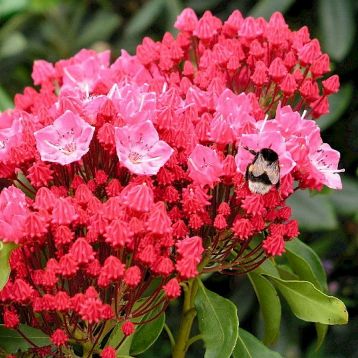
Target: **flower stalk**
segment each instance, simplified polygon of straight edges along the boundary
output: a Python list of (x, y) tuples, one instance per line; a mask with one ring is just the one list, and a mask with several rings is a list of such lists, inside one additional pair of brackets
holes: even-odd
[(184, 295), (184, 299), (179, 329), (175, 342), (173, 349), (172, 358), (184, 358), (187, 350), (189, 346), (188, 342), (190, 338), (190, 334), (192, 327), (196, 314), (195, 303), (195, 299), (198, 288), (197, 280), (191, 278), (186, 285), (183, 285)]

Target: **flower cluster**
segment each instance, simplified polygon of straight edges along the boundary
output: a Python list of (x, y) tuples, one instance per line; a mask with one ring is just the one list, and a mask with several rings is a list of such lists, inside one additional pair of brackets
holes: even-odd
[[(11, 277), (0, 294), (5, 326), (18, 329), (20, 321), (38, 327), (51, 336), (54, 345), (60, 347), (72, 339), (97, 341), (108, 332), (104, 321), (121, 322), (124, 336), (133, 333), (136, 320), (158, 306), (163, 311), (169, 300), (180, 296), (180, 282), (195, 277), (201, 271), (252, 270), (270, 256), (282, 255), (286, 241), (298, 236), (298, 227), (285, 200), (298, 188), (320, 189), (324, 185), (336, 189), (341, 187), (338, 166), (339, 153), (322, 141), (315, 119), (328, 111), (327, 96), (338, 90), (339, 83), (337, 75), (318, 81), (329, 69), (329, 56), (321, 53), (318, 41), (310, 38), (306, 27), (292, 33), (280, 13), (275, 13), (267, 23), (264, 19), (245, 18), (236, 10), (224, 23), (207, 11), (200, 20), (192, 10), (186, 8), (178, 18), (175, 26), (180, 30), (176, 39), (168, 32), (159, 43), (146, 37), (133, 57), (125, 52), (111, 65), (109, 52), (81, 51), (72, 58), (52, 64), (41, 60), (35, 62), (32, 76), (37, 89), (29, 87), (15, 97), (15, 109), (0, 114), (0, 177), (8, 180), (9, 186), (0, 193), (0, 238), (5, 243), (12, 242), (18, 246), (11, 255)], [(251, 192), (247, 182), (247, 169), (261, 150), (267, 148), (277, 153), (279, 185), (271, 185), (265, 194)], [(106, 347), (102, 356), (110, 356), (111, 349)]]

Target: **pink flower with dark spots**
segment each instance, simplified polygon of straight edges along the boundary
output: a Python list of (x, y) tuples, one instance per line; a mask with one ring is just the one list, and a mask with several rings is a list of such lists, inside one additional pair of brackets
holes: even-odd
[(323, 184), (330, 188), (335, 189), (342, 189), (342, 184), (341, 179), (339, 173), (344, 172), (344, 169), (337, 169), (340, 157), (340, 153), (330, 147), (330, 145), (326, 143), (322, 143), (318, 148), (314, 149), (310, 149), (308, 156), (309, 165), (308, 174), (315, 179), (317, 183)]
[(159, 170), (168, 160), (174, 151), (166, 142), (159, 139), (159, 136), (154, 126), (151, 121), (147, 120), (147, 121), (130, 126), (126, 126), (115, 129), (115, 137), (117, 153), (120, 162), (124, 166), (131, 172), (140, 175), (153, 175), (157, 174)]
[(199, 144), (197, 144), (195, 148), (188, 158), (189, 175), (195, 183), (202, 185), (206, 185), (213, 186), (214, 183), (218, 181), (219, 177), (223, 174), (223, 164), (218, 156), (216, 151), (212, 149)]
[(95, 129), (86, 122), (78, 115), (70, 111), (67, 111), (54, 121), (53, 125), (48, 126), (41, 129), (34, 133), (36, 140), (37, 148), (43, 161), (55, 162), (64, 165), (80, 160), (89, 150), (89, 146), (93, 136)]

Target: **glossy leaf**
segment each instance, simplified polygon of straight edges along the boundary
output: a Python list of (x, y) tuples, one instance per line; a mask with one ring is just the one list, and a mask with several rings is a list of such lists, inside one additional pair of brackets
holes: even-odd
[(249, 15), (254, 17), (258, 17), (262, 16), (268, 20), (274, 11), (279, 11), (283, 13), (289, 9), (291, 5), (296, 1), (294, 0), (261, 0), (252, 8), (249, 14)]
[(319, 258), (317, 254), (307, 245), (298, 239), (295, 239), (291, 241), (286, 243), (286, 254), (290, 264), (290, 266), (298, 275), (300, 279), (306, 280), (314, 284), (317, 288), (326, 292), (327, 290), (327, 279), (325, 271)]
[(9, 262), (9, 260), (12, 250), (14, 250), (17, 246), (16, 244), (12, 243), (4, 243), (0, 240), (0, 289), (1, 291), (8, 281), (11, 270)]
[[(31, 346), (17, 331), (10, 329), (5, 328), (3, 325), (0, 325), (0, 347), (7, 353), (15, 353), (19, 350), (24, 352), (28, 350)], [(30, 340), (40, 347), (51, 345), (51, 342), (48, 336), (41, 331), (23, 324), (22, 323), (19, 327), (22, 333), (26, 335)]]
[(145, 2), (143, 6), (135, 13), (134, 17), (132, 17), (126, 26), (125, 31), (125, 37), (133, 37), (142, 34), (145, 30), (149, 28), (160, 15), (162, 11), (164, 4), (164, 0), (151, 0)]
[(321, 39), (324, 51), (327, 51), (331, 58), (337, 61), (341, 61), (348, 53), (353, 43), (355, 32), (354, 10), (353, 9), (351, 0), (320, 0), (318, 4), (318, 11), (321, 34)]
[(334, 210), (328, 196), (322, 195), (315, 195), (314, 197), (310, 197), (310, 193), (307, 191), (298, 191), (287, 200), (287, 205), (292, 208), (293, 218), (297, 219), (301, 229), (309, 231), (315, 231), (319, 230), (326, 231), (335, 229), (338, 225)]
[(345, 306), (342, 301), (335, 297), (327, 295), (320, 291), (311, 283), (307, 281), (284, 280), (272, 276), (268, 276), (270, 280), (281, 293), (284, 297), (289, 305), (293, 313), (299, 318), (305, 321), (312, 322), (317, 322), (330, 325), (341, 324), (346, 324), (348, 321), (348, 314)]
[(248, 274), (248, 276), (254, 288), (257, 297), (260, 304), (260, 308), (263, 316), (265, 327), (264, 344), (270, 344), (275, 341), (279, 334), (281, 319), (281, 307), (280, 300), (275, 288), (268, 279), (263, 276), (257, 274), (253, 272)]
[[(138, 326), (133, 337), (133, 338), (130, 350), (130, 355), (137, 355), (145, 351), (157, 340), (163, 329), (165, 321), (165, 314), (163, 313), (156, 319), (151, 322)], [(146, 320), (151, 318), (148, 314)]]
[(233, 358), (281, 358), (281, 355), (277, 352), (275, 352), (266, 347), (263, 343), (250, 333), (240, 328), (239, 331), (239, 336), (233, 354)]
[(337, 93), (333, 94), (328, 97), (329, 103), (330, 113), (321, 117), (317, 123), (319, 127), (323, 130), (329, 127), (338, 120), (348, 107), (352, 98), (353, 90), (353, 86), (350, 84), (345, 84)]
[(258, 274), (267, 274), (276, 277), (280, 277), (279, 272), (275, 264), (270, 260), (265, 260), (256, 270), (252, 271)]
[[(125, 355), (136, 354), (143, 352), (151, 346), (158, 338), (164, 326), (165, 320), (164, 312), (151, 322), (143, 325), (136, 325), (136, 332), (125, 339), (117, 351), (117, 357)], [(124, 336), (121, 328), (122, 322), (115, 326), (111, 333), (106, 346), (116, 347), (122, 340)], [(148, 313), (132, 320), (135, 323), (145, 322), (156, 316), (162, 308), (161, 304)], [(134, 310), (144, 304), (149, 298), (142, 298), (134, 304)]]
[(238, 325), (237, 308), (230, 300), (226, 299), (215, 293), (206, 289), (200, 280), (197, 280), (198, 290), (195, 300), (195, 305), (197, 313), (199, 328), (203, 338), (205, 346), (205, 358), (214, 358), (218, 357), (223, 358), (229, 358), (231, 355), (235, 346), (238, 335)]

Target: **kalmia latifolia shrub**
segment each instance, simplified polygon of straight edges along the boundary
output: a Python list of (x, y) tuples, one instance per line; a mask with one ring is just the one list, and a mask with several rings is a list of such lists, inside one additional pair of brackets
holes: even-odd
[[(207, 11), (199, 20), (191, 9), (185, 9), (174, 23), (179, 32), (175, 39), (169, 32), (158, 43), (145, 37), (133, 57), (125, 51), (111, 64), (109, 52), (97, 53), (91, 50), (82, 50), (71, 58), (52, 64), (43, 60), (35, 61), (32, 75), (34, 86), (15, 96), (15, 108), (0, 114), (0, 177), (8, 181), (8, 186), (0, 194), (0, 237), (3, 245), (12, 244), (10, 277), (0, 293), (1, 310), (5, 326), (21, 332), (20, 323), (40, 329), (51, 338), (52, 344), (47, 351), (55, 355), (71, 344), (82, 344), (90, 352), (102, 352), (102, 357), (115, 357), (114, 347), (104, 348), (105, 338), (115, 325), (120, 326), (125, 337), (134, 333), (138, 324), (146, 324), (148, 312), (161, 313), (171, 300), (181, 296), (181, 283), (202, 273), (215, 271), (244, 273), (256, 268), (268, 258), (285, 252), (285, 242), (298, 236), (298, 225), (285, 202), (298, 189), (342, 188), (338, 167), (339, 153), (322, 141), (316, 119), (328, 112), (328, 96), (339, 89), (338, 76), (327, 77), (330, 67), (328, 55), (322, 53), (317, 39), (311, 39), (307, 26), (295, 31), (290, 30), (280, 13), (274, 13), (269, 21), (242, 16), (237, 10), (224, 22)], [(275, 171), (266, 161), (257, 162), (257, 154), (265, 148), (277, 154)], [(256, 179), (266, 187), (265, 193), (249, 189), (247, 171), (257, 169)], [(270, 182), (272, 173), (280, 179), (275, 186)], [(47, 349), (34, 347), (31, 351), (40, 353)]]

